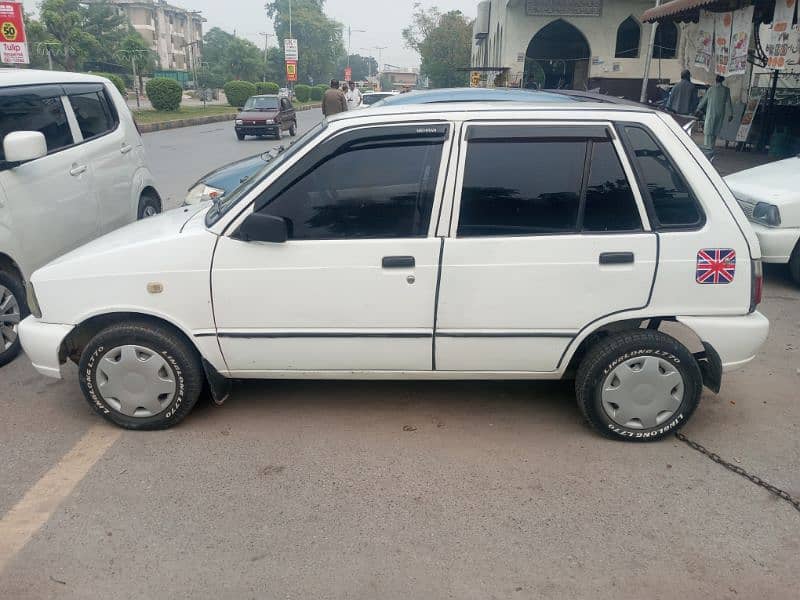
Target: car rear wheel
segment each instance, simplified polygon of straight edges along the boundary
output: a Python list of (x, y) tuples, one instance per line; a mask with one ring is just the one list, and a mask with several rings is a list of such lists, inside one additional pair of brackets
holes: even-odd
[(795, 282), (800, 286), (800, 242), (798, 242), (794, 249), (790, 258), (789, 265), (790, 274)]
[(115, 424), (127, 429), (138, 430), (157, 430), (172, 427), (184, 419), (196, 403), (203, 387), (203, 371), (197, 353), (182, 337), (166, 328), (148, 324), (117, 324), (102, 330), (87, 344), (82, 353), (79, 366), (81, 388), (88, 403), (96, 413)]
[(161, 213), (162, 209), (160, 199), (156, 195), (151, 192), (145, 192), (141, 194), (138, 211), (138, 218), (139, 220), (157, 215), (157, 214)]
[(24, 288), (22, 283), (17, 276), (5, 271), (0, 271), (0, 366), (6, 365), (19, 355), (21, 348), (18, 332), (19, 322), (29, 314), (26, 302)]
[(696, 360), (686, 347), (670, 336), (654, 330), (638, 330), (611, 336), (591, 348), (581, 363), (576, 378), (576, 396), (579, 407), (588, 422), (604, 436), (620, 440), (642, 442), (653, 441), (663, 438), (683, 426), (698, 406), (702, 389), (702, 376)]

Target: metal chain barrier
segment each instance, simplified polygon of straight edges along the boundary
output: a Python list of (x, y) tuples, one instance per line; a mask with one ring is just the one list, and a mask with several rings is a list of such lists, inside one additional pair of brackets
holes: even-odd
[(787, 492), (765, 481), (759, 477), (749, 473), (741, 467), (723, 459), (717, 454), (710, 451), (700, 444), (689, 439), (682, 433), (676, 432), (675, 437), (686, 444), (693, 449), (706, 456), (714, 462), (743, 477), (789, 503), (798, 511), (800, 511), (800, 498), (796, 498), (792, 496)]

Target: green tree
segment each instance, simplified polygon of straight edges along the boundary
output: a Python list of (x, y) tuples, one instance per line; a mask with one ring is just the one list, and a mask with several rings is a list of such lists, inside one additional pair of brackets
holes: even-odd
[[(298, 80), (304, 82), (312, 80), (316, 83), (330, 79), (335, 73), (338, 59), (345, 54), (342, 25), (324, 14), (324, 0), (292, 0), (292, 34), (298, 41), (299, 50), (298, 73)], [(289, 36), (289, 0), (270, 0), (266, 5), (268, 16), (273, 19), (277, 39), (281, 41)]]
[(138, 90), (143, 90), (143, 75), (148, 74), (152, 74), (155, 69), (156, 63), (156, 59), (155, 55), (148, 47), (145, 41), (138, 33), (135, 32), (128, 35), (122, 42), (116, 54), (117, 57), (126, 68), (130, 67), (132, 76), (138, 76)]
[[(370, 74), (377, 75), (378, 69), (377, 61), (372, 57), (365, 57), (358, 54), (354, 54), (350, 56), (350, 66), (352, 70), (352, 77), (354, 81), (358, 81), (365, 80)], [(335, 75), (339, 75), (339, 78), (343, 78), (347, 64), (347, 57), (345, 56), (338, 61)]]
[(204, 35), (203, 59), (207, 66), (207, 70), (216, 77), (219, 77), (226, 81), (233, 80), (260, 80), (276, 73), (266, 73), (263, 52), (251, 42), (237, 37), (215, 26)]
[(442, 13), (436, 8), (425, 10), (419, 3), (415, 3), (412, 24), (403, 30), (402, 34), (407, 46), (417, 52), (421, 58), (421, 75), (429, 77), (432, 87), (455, 87), (467, 85), (468, 73), (456, 69), (469, 67), (471, 60), (472, 27), (470, 22), (459, 10)]

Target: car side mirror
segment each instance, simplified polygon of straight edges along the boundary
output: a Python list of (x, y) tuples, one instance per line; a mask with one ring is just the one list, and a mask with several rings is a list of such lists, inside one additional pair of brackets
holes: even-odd
[(6, 135), (3, 141), (3, 146), (6, 163), (10, 163), (14, 166), (43, 157), (47, 155), (47, 146), (45, 137), (41, 132), (33, 131), (15, 131)]
[(256, 212), (248, 216), (238, 229), (237, 237), (245, 242), (256, 241), (274, 243), (285, 243), (288, 239), (288, 226), (285, 218)]

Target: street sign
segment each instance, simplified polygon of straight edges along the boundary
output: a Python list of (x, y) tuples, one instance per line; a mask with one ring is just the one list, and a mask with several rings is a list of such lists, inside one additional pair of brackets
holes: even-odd
[(297, 61), (286, 60), (286, 71), (287, 81), (292, 82), (297, 82)]
[(297, 39), (288, 38), (284, 40), (284, 45), (285, 61), (293, 61), (297, 62), (299, 59), (299, 55), (298, 44)]
[(350, 67), (346, 67), (344, 77), (345, 81), (349, 81), (348, 82), (352, 80), (352, 68)]
[(0, 61), (9, 64), (30, 64), (22, 12), (22, 3), (5, 1), (0, 3)]

